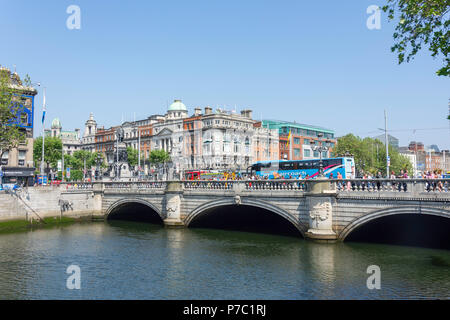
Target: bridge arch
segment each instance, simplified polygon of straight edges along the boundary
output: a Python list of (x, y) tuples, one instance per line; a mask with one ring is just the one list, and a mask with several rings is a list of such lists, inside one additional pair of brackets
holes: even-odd
[(218, 200), (210, 201), (203, 204), (199, 206), (193, 210), (185, 217), (184, 222), (186, 227), (189, 227), (194, 220), (207, 211), (212, 209), (216, 209), (221, 207), (232, 206), (253, 207), (263, 209), (275, 214), (283, 218), (299, 231), (302, 237), (304, 237), (305, 233), (309, 228), (303, 224), (299, 221), (297, 221), (293, 215), (287, 211), (277, 206), (262, 200), (256, 200), (249, 198), (241, 198), (239, 205), (233, 197), (228, 197)]
[(339, 234), (339, 240), (343, 241), (353, 232), (364, 225), (372, 221), (385, 217), (397, 215), (415, 215), (419, 216), (421, 215), (434, 216), (446, 218), (450, 219), (450, 210), (445, 209), (441, 208), (425, 207), (411, 206), (403, 206), (401, 207), (397, 207), (378, 210), (362, 216), (354, 220), (345, 227)]
[(123, 198), (125, 199), (120, 199), (111, 204), (105, 212), (105, 216), (106, 220), (110, 220), (116, 213), (122, 209), (124, 209), (128, 206), (139, 205), (142, 207), (147, 207), (147, 209), (150, 209), (148, 213), (150, 215), (156, 216), (158, 222), (163, 223), (164, 217), (161, 212), (161, 211), (157, 206), (150, 202), (146, 200), (137, 198)]

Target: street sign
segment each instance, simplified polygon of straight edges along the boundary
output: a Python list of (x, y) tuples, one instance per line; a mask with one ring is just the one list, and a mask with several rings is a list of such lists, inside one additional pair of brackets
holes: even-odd
[(69, 180), (70, 178), (70, 168), (69, 166), (66, 170), (66, 176)]
[(57, 171), (62, 171), (62, 160), (58, 160), (57, 167)]

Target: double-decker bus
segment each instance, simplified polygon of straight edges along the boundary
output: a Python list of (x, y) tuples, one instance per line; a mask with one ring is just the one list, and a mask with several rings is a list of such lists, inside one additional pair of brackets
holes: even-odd
[[(286, 160), (266, 161), (258, 162), (249, 167), (248, 170), (251, 175), (255, 174), (262, 177), (267, 177), (270, 179), (278, 178), (289, 179), (289, 178), (296, 179), (313, 179), (317, 177), (319, 173), (319, 164), (320, 160), (316, 159), (312, 160)], [(338, 178), (338, 173), (341, 173), (343, 179), (350, 179), (355, 178), (355, 163), (353, 158), (345, 157), (340, 158), (328, 158), (322, 160), (324, 174), (328, 179), (331, 173), (334, 179)]]

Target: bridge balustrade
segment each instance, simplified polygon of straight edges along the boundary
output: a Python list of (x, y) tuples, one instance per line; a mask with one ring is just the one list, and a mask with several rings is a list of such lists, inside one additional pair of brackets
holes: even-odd
[[(349, 180), (327, 180), (330, 184), (329, 190), (345, 194), (361, 192), (422, 193), (446, 193), (450, 192), (450, 179), (353, 179)], [(234, 180), (212, 181), (196, 180), (198, 181), (173, 181), (182, 184), (184, 190), (229, 190), (256, 191), (260, 190), (279, 191), (298, 191), (302, 192), (311, 191), (315, 183), (323, 183), (325, 180)], [(95, 184), (103, 184), (105, 189), (133, 189), (146, 190), (150, 189), (159, 190), (165, 190), (169, 181), (141, 181), (139, 182), (105, 182), (83, 183), (67, 183), (61, 184), (61, 187), (71, 190), (92, 190)]]
[(184, 189), (189, 190), (202, 190), (206, 189), (217, 190), (230, 190), (234, 187), (232, 186), (238, 181), (229, 180), (231, 181), (203, 181), (200, 180), (196, 181), (184, 181), (183, 184)]
[(329, 182), (334, 183), (338, 192), (411, 192), (415, 192), (424, 193), (422, 192), (444, 193), (450, 191), (450, 179), (354, 179), (350, 180), (334, 180)]
[(82, 182), (78, 183), (62, 183), (59, 185), (67, 190), (92, 190), (93, 188), (93, 184), (91, 183), (85, 183)]
[(280, 190), (286, 190), (307, 191), (307, 182), (298, 180), (253, 180), (251, 181), (243, 181), (245, 184), (245, 190), (269, 190), (273, 191)]
[(132, 189), (130, 188), (137, 189), (165, 189), (167, 183), (164, 181), (142, 181), (140, 182), (108, 182), (104, 183), (105, 187), (105, 189)]

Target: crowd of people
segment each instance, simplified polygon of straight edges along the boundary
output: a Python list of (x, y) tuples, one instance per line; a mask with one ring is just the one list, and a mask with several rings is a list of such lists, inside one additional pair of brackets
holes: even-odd
[[(398, 172), (392, 171), (388, 179), (385, 176), (380, 170), (376, 175), (369, 172), (360, 172), (355, 179), (344, 179), (341, 173), (338, 171), (335, 177), (332, 173), (324, 177), (331, 180), (337, 180), (337, 185), (340, 190), (379, 190), (389, 190), (408, 191), (408, 185), (407, 181), (400, 181), (407, 179), (424, 179), (426, 182), (426, 191), (449, 191), (449, 182), (440, 180), (445, 178), (441, 171), (429, 171), (424, 173), (417, 177), (411, 177), (406, 169)], [(317, 178), (317, 175), (313, 176), (294, 176), (290, 174), (281, 175), (275, 172), (271, 175), (266, 175), (250, 174), (234, 172), (225, 172), (224, 174), (208, 178), (202, 177), (195, 180), (223, 181), (232, 180), (251, 180), (255, 181), (268, 180), (308, 180)], [(367, 182), (360, 180), (368, 180)]]

